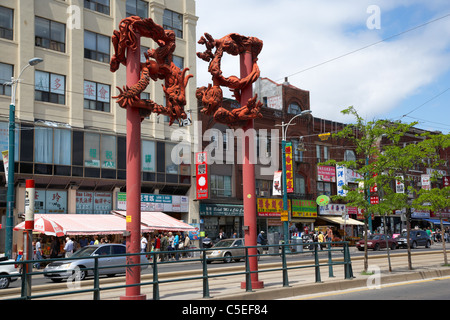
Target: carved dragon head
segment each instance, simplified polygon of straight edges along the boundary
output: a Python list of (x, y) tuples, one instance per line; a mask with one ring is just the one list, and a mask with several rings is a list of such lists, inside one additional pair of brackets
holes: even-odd
[(163, 89), (166, 96), (166, 104), (167, 114), (170, 118), (169, 126), (177, 119), (186, 119), (186, 114), (184, 110), (184, 106), (186, 105), (186, 87), (190, 78), (194, 76), (191, 74), (185, 75), (189, 68), (185, 68), (180, 72), (178, 67), (177, 67), (172, 63), (171, 65), (172, 73), (166, 78), (165, 85), (163, 85)]

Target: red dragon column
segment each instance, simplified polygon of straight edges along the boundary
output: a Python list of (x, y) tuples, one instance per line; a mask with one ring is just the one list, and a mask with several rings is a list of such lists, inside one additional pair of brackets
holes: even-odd
[[(150, 19), (142, 19), (136, 15), (122, 20), (119, 25), (119, 30), (114, 30), (112, 41), (115, 52), (110, 63), (110, 72), (115, 72), (121, 64), (125, 65), (127, 70), (127, 83), (123, 89), (119, 88), (119, 95), (115, 97), (119, 106), (126, 109), (127, 134), (126, 145), (127, 172), (126, 179), (127, 203), (126, 228), (127, 232), (126, 243), (128, 255), (140, 253), (141, 210), (141, 121), (152, 112), (169, 116), (171, 125), (175, 120), (185, 119), (184, 105), (186, 105), (185, 88), (191, 75), (185, 76), (188, 67), (181, 71), (173, 62), (172, 55), (175, 49), (175, 33), (170, 30), (165, 30)], [(120, 298), (124, 300), (141, 300), (147, 297), (140, 293), (140, 268), (140, 255), (131, 255), (127, 257), (126, 280), (126, 294)], [(153, 101), (140, 99), (140, 93), (144, 91), (151, 81), (160, 79), (165, 81), (163, 87), (166, 97), (166, 106), (158, 105)], [(145, 63), (140, 63), (140, 37), (150, 37), (159, 45), (156, 49), (150, 49), (145, 55), (146, 59)]]
[[(228, 35), (220, 39), (215, 39), (205, 32), (205, 37), (201, 37), (198, 43), (206, 45), (206, 51), (202, 53), (197, 53), (198, 57), (210, 63), (209, 71), (212, 75), (213, 84), (197, 89), (196, 95), (203, 105), (202, 113), (213, 116), (216, 122), (222, 123), (234, 128), (243, 128), (245, 140), (243, 144), (243, 190), (245, 246), (257, 246), (257, 220), (255, 186), (255, 164), (250, 161), (257, 158), (249, 153), (254, 151), (254, 137), (252, 133), (247, 131), (253, 131), (254, 119), (262, 117), (260, 110), (262, 104), (252, 92), (252, 84), (261, 76), (257, 63), (257, 57), (262, 48), (262, 41), (254, 37), (247, 37), (234, 33)], [(224, 53), (240, 56), (240, 78), (233, 76), (226, 78), (223, 75), (220, 67), (221, 59)], [(263, 288), (263, 282), (258, 280), (257, 248), (249, 248), (249, 267), (251, 274), (251, 289)], [(226, 86), (233, 92), (235, 97), (240, 103), (240, 108), (229, 110), (221, 106), (223, 95), (221, 86)], [(246, 282), (241, 282), (241, 288), (246, 288)]]

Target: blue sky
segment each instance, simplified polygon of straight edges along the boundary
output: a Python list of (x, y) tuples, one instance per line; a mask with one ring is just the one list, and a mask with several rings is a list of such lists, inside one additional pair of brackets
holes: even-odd
[[(310, 91), (311, 109), (316, 117), (350, 124), (354, 119), (339, 112), (352, 104), (365, 120), (384, 119), (400, 120), (407, 123), (418, 121), (417, 127), (428, 130), (438, 130), (444, 133), (450, 133), (450, 0), (318, 0), (314, 1), (300, 0), (196, 0), (197, 30), (197, 41), (206, 31), (216, 39), (232, 33), (258, 37), (265, 43), (258, 61), (262, 76), (281, 83), (286, 76), (292, 85)], [(211, 76), (207, 73), (207, 62), (197, 59), (197, 86), (208, 85)], [(239, 75), (238, 58), (224, 57), (222, 68), (225, 75)], [(204, 51), (204, 46), (198, 45), (197, 51)]]

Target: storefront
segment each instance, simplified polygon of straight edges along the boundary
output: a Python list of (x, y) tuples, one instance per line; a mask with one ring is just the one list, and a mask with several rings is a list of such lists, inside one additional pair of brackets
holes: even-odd
[(210, 239), (214, 240), (218, 238), (220, 232), (224, 232), (226, 237), (230, 238), (234, 236), (239, 237), (244, 237), (242, 228), (243, 224), (244, 210), (243, 205), (229, 204), (200, 203), (199, 209), (200, 221), (200, 230), (205, 232)]

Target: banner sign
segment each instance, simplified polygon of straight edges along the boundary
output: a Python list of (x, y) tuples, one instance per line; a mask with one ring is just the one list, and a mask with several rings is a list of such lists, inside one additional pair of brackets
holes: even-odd
[(429, 174), (422, 174), (421, 177), (421, 181), (422, 189), (429, 190), (431, 189), (431, 185), (430, 176)]
[[(281, 217), (281, 213), (283, 210), (283, 199), (258, 198), (257, 199), (257, 208), (258, 216), (263, 217)], [(291, 203), (288, 199), (288, 210), (292, 209), (291, 208)]]
[(209, 199), (209, 191), (207, 165), (207, 156), (206, 152), (199, 152), (195, 154), (196, 177), (196, 200), (203, 199)]
[(319, 206), (319, 214), (322, 215), (327, 215), (342, 216), (343, 212), (345, 215), (347, 212), (346, 205), (342, 204), (334, 204), (332, 203), (325, 206)]
[(318, 177), (318, 181), (329, 182), (335, 182), (336, 176), (336, 171), (335, 167), (331, 166), (317, 166)]
[[(141, 211), (152, 212), (189, 212), (189, 197), (187, 196), (166, 195), (152, 194), (141, 194)], [(117, 210), (126, 210), (126, 193), (118, 193), (117, 204)]]
[(282, 195), (282, 191), (281, 180), (282, 171), (277, 171), (275, 172), (274, 173), (273, 186), (273, 190), (272, 195)]
[(286, 168), (285, 178), (286, 178), (287, 193), (293, 193), (294, 191), (294, 182), (293, 175), (294, 177), (293, 167), (292, 148), (292, 144), (291, 142), (287, 142), (285, 148)]
[(313, 200), (306, 200), (292, 199), (292, 217), (308, 218), (313, 217), (317, 217), (317, 205), (315, 201)]

